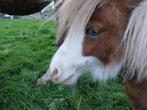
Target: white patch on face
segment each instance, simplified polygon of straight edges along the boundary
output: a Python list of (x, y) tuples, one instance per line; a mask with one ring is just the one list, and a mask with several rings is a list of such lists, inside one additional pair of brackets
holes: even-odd
[(76, 83), (77, 80), (79, 76), (86, 72), (90, 72), (94, 79), (105, 80), (109, 79), (107, 78), (111, 78), (115, 77), (121, 68), (122, 66), (122, 62), (118, 63), (110, 64), (106, 66), (98, 59), (97, 58), (92, 56), (86, 57), (82, 55), (83, 47), (84, 35), (85, 37), (84, 31), (78, 36), (73, 37), (67, 36), (64, 42), (61, 46), (57, 51), (54, 56), (50, 65), (50, 67), (47, 73), (42, 78), (38, 80), (38, 84), (43, 82), (43, 83), (47, 81), (46, 79), (50, 79), (45, 77), (47, 76), (50, 77), (54, 71), (55, 70), (57, 70), (57, 73), (55, 74), (56, 79), (54, 78), (51, 79), (56, 83), (60, 84), (65, 84), (70, 85)]

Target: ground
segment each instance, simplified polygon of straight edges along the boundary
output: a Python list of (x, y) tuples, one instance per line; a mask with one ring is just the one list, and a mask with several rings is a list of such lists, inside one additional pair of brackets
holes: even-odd
[(40, 87), (36, 86), (36, 82), (39, 77), (44, 74), (48, 67), (52, 56), (56, 50), (55, 46), (55, 42), (56, 28), (54, 22), (49, 22), (45, 23), (41, 21), (33, 20), (0, 20), (0, 109), (3, 110), (132, 110), (130, 102), (129, 102), (124, 90), (123, 82), (120, 76), (115, 80), (108, 81), (105, 85), (98, 82), (94, 82), (88, 75), (84, 76), (79, 80), (78, 84), (71, 87), (58, 85), (52, 83), (51, 81), (45, 86)]

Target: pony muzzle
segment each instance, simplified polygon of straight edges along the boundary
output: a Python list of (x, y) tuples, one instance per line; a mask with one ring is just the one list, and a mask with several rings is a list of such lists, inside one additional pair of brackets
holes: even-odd
[(56, 69), (52, 69), (54, 70), (50, 69), (50, 77), (53, 82), (57, 84), (70, 85), (74, 84), (77, 80), (78, 76), (76, 75), (76, 71), (73, 70), (75, 69), (72, 69), (68, 71), (69, 70), (65, 71), (63, 71)]

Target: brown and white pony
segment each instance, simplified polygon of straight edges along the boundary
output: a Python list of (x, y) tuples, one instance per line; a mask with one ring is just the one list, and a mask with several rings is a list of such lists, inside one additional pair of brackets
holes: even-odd
[(147, 110), (147, 83), (146, 79), (147, 75), (147, 0), (58, 0), (62, 3), (56, 14), (58, 15), (58, 42), (59, 47), (53, 58), (48, 71), (43, 77), (38, 80), (38, 84), (44, 84), (50, 79), (54, 82), (60, 84), (65, 84), (69, 85), (74, 84), (81, 75), (86, 72), (90, 72), (94, 79), (105, 81), (108, 79), (116, 77), (119, 72), (123, 67), (126, 71), (124, 75), (125, 85), (127, 93), (133, 101), (134, 107), (137, 110)]

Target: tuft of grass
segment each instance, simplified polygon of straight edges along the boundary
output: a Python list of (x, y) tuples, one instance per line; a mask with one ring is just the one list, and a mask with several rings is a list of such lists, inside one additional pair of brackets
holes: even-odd
[(83, 76), (79, 81), (77, 85), (70, 87), (60, 85), (56, 85), (50, 82), (45, 86), (41, 87), (36, 87), (36, 82), (39, 77), (44, 74), (48, 67), (52, 56), (56, 50), (55, 46), (55, 42), (56, 28), (54, 22), (49, 22), (43, 25), (42, 26), (43, 21), (31, 20), (1, 20), (0, 23), (0, 109), (3, 110), (130, 110), (132, 109), (129, 102), (127, 97), (125, 94), (124, 89), (121, 78), (117, 78), (116, 80), (108, 81), (108, 83), (102, 85), (97, 82), (93, 82), (91, 78), (87, 75)]

